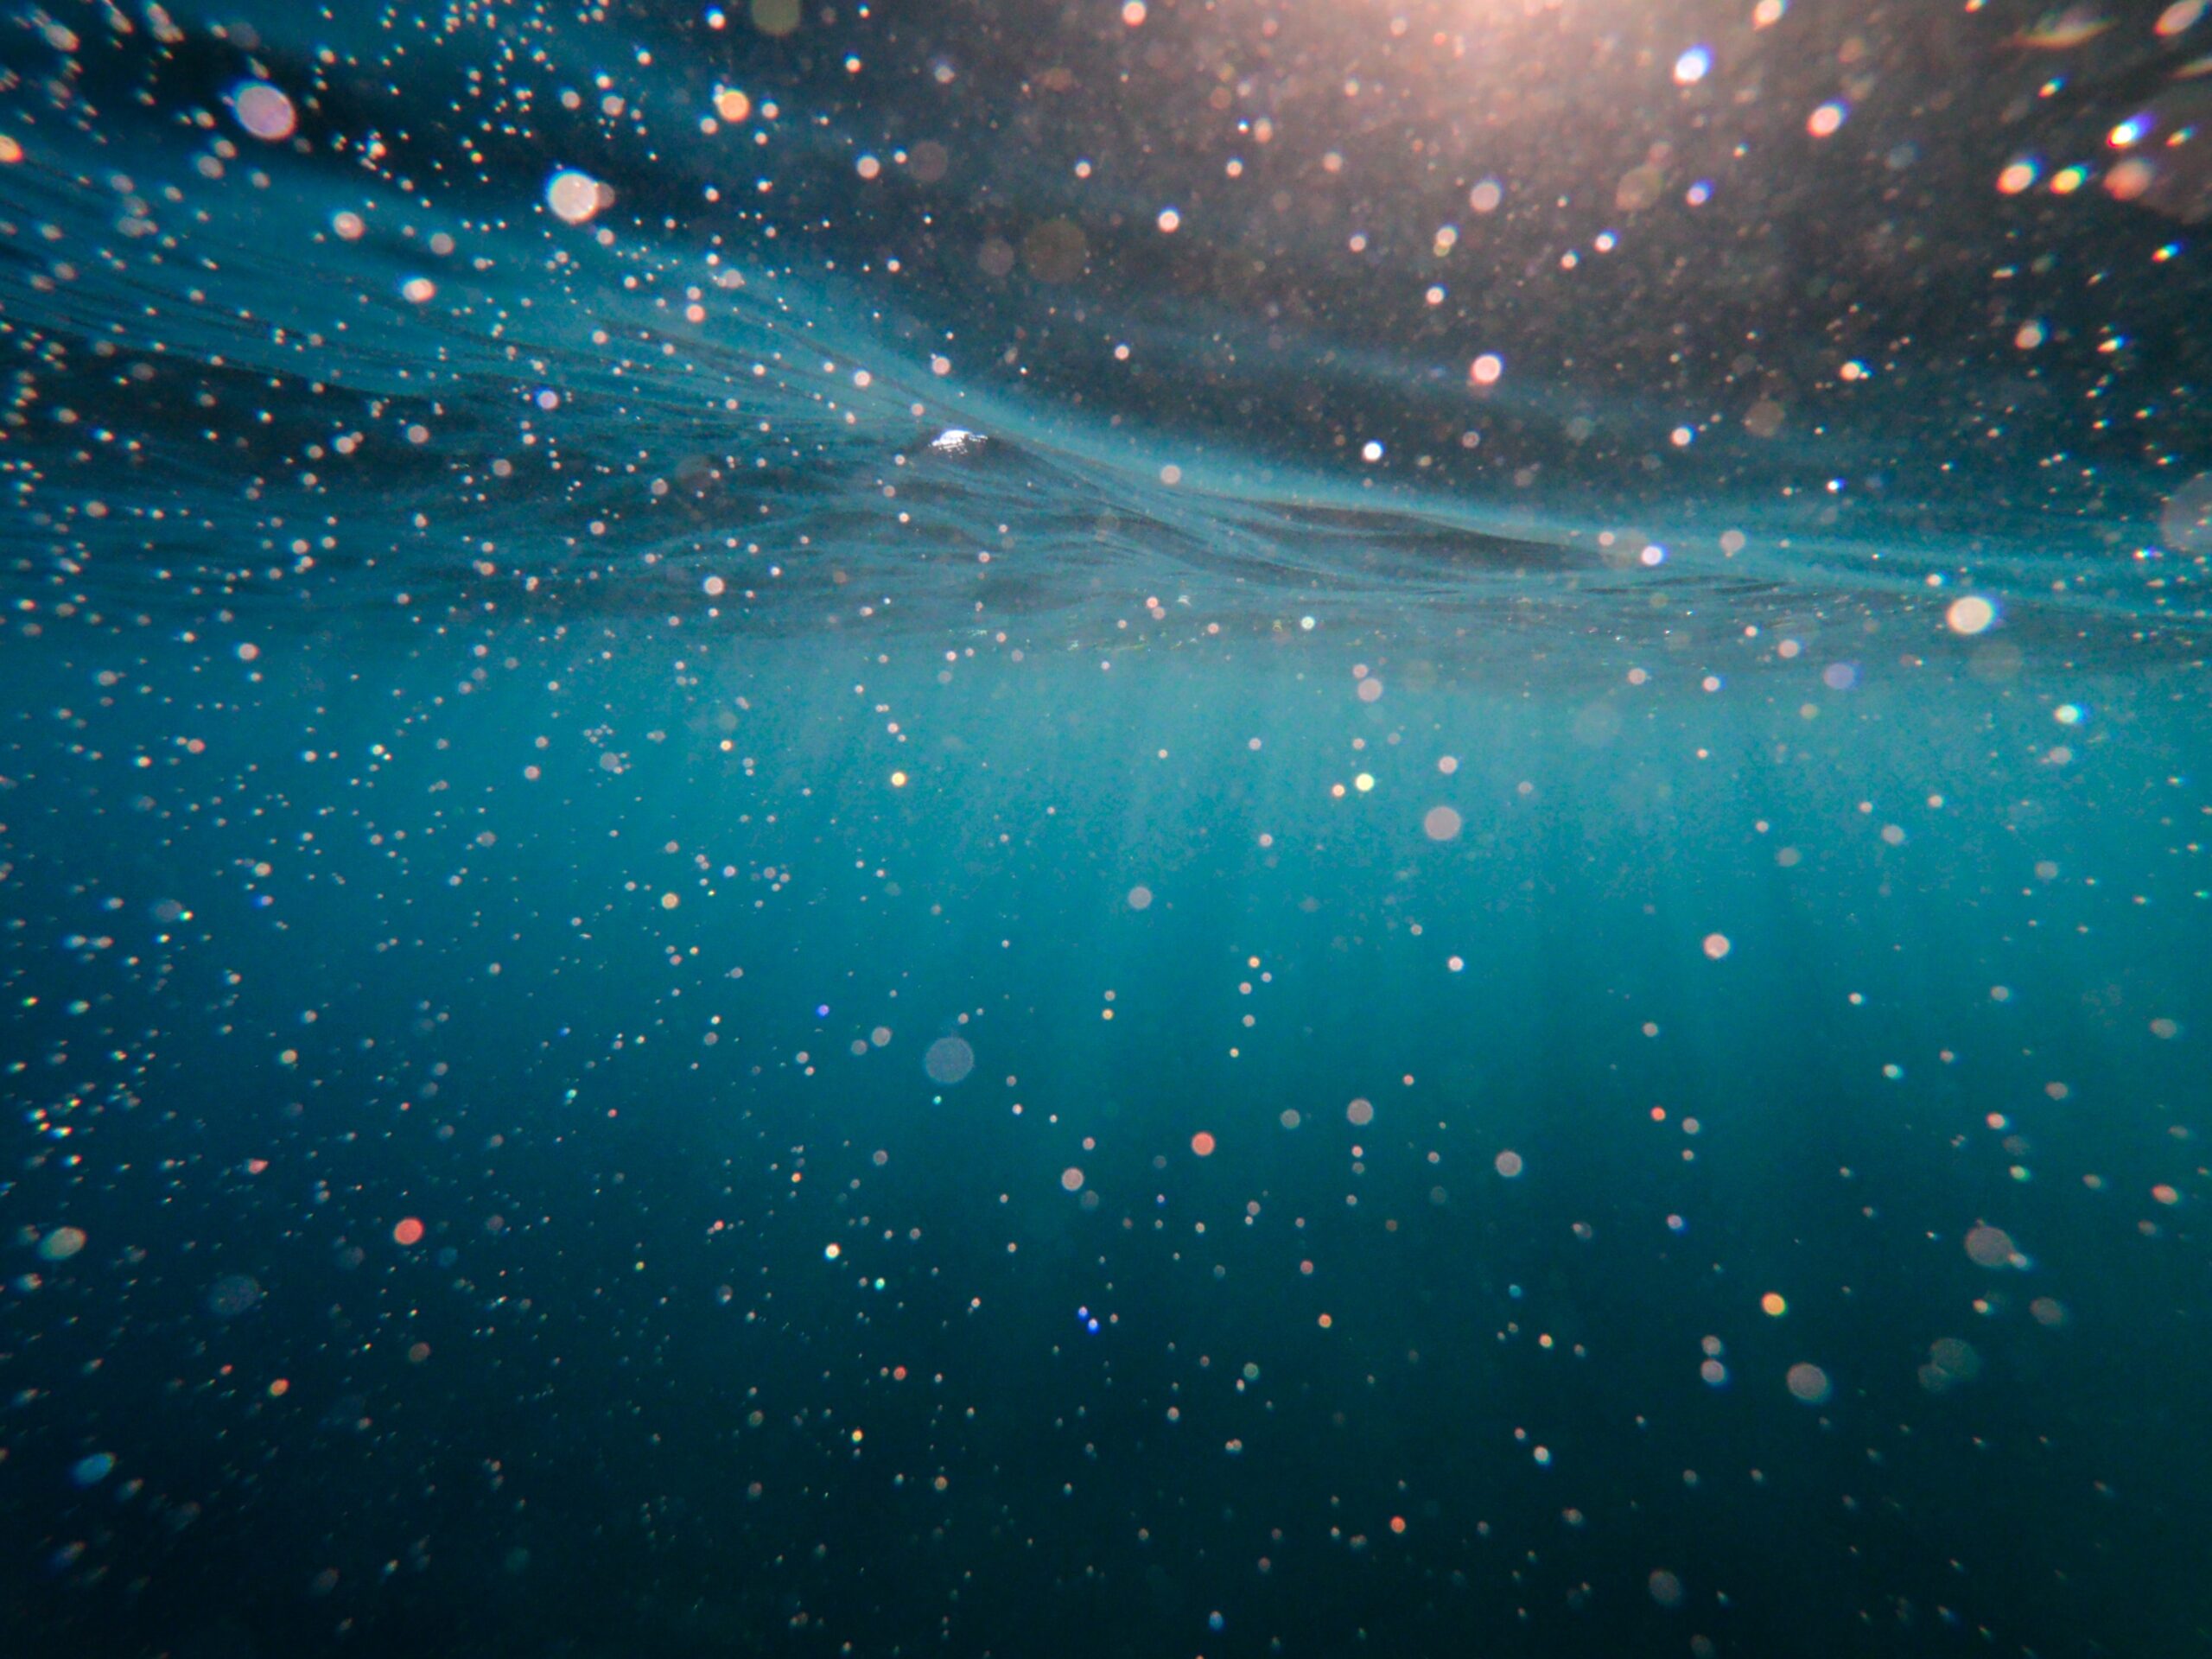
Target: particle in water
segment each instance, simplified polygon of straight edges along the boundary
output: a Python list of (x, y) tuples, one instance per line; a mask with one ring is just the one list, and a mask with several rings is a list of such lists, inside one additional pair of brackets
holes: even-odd
[(799, 27), (801, 9), (798, 0), (751, 0), (750, 16), (754, 27), (762, 34), (772, 37), (781, 37), (791, 34)]
[(1689, 48), (1678, 57), (1674, 68), (1674, 79), (1678, 85), (1686, 86), (1696, 84), (1704, 79), (1711, 67), (1712, 55), (1708, 48), (1701, 45)]
[(1930, 1344), (1929, 1361), (1920, 1370), (1919, 1381), (1931, 1393), (1943, 1391), (1954, 1386), (1972, 1382), (1981, 1372), (1982, 1362), (1978, 1351), (1964, 1339), (1946, 1337)]
[(972, 1047), (963, 1039), (956, 1036), (946, 1036), (934, 1041), (925, 1052), (924, 1062), (925, 1072), (932, 1081), (944, 1085), (956, 1084), (966, 1078), (973, 1070), (976, 1058)]
[(73, 1483), (80, 1488), (89, 1488), (97, 1484), (106, 1478), (115, 1467), (116, 1459), (112, 1454), (103, 1452), (86, 1456), (73, 1465), (70, 1475)]
[(224, 1319), (238, 1317), (251, 1310), (262, 1300), (263, 1289), (253, 1277), (244, 1274), (229, 1274), (218, 1279), (210, 1288), (207, 1297), (207, 1305), (211, 1312)]
[(2102, 15), (2095, 4), (2080, 3), (2045, 12), (2032, 26), (2020, 30), (2012, 38), (2013, 44), (2031, 50), (2064, 51), (2088, 43), (2113, 27), (2114, 20)]
[(393, 1228), (392, 1236), (396, 1243), (403, 1246), (411, 1246), (419, 1243), (425, 1235), (425, 1225), (419, 1218), (409, 1217), (402, 1219)]
[(2013, 1264), (2017, 1255), (2014, 1242), (2004, 1230), (1984, 1224), (1974, 1227), (1965, 1235), (1964, 1248), (1970, 1259), (1977, 1265), (1991, 1268), (2002, 1268)]
[(1957, 634), (1971, 637), (1986, 632), (1996, 621), (1997, 613), (1994, 604), (1986, 597), (1968, 594), (1954, 601), (1946, 612), (1946, 624)]
[(1217, 1144), (1216, 1138), (1211, 1133), (1201, 1130), (1193, 1135), (1191, 1141), (1191, 1148), (1194, 1154), (1202, 1158), (1211, 1156), (1216, 1149)]
[(569, 225), (584, 225), (603, 208), (613, 204), (613, 191), (590, 175), (578, 169), (565, 168), (553, 173), (545, 188), (545, 201), (556, 216)]
[(241, 84), (232, 94), (232, 109), (241, 126), (256, 137), (267, 142), (279, 142), (291, 137), (297, 127), (297, 112), (289, 97), (281, 89), (264, 81), (252, 80)]
[(2106, 175), (2105, 184), (2107, 194), (2117, 200), (2133, 201), (2143, 196), (2157, 179), (2157, 169), (2151, 162), (2135, 156), (2120, 163)]
[(1833, 1389), (1830, 1378), (1822, 1368), (1809, 1362), (1799, 1362), (1789, 1368), (1786, 1379), (1789, 1390), (1795, 1398), (1806, 1404), (1815, 1405), (1826, 1402), (1831, 1396)]
[(64, 1225), (54, 1229), (41, 1239), (38, 1247), (38, 1254), (48, 1262), (59, 1262), (73, 1257), (84, 1249), (88, 1237), (83, 1230), (73, 1226)]
[(1494, 1166), (1500, 1176), (1508, 1179), (1515, 1179), (1521, 1175), (1524, 1167), (1524, 1160), (1519, 1154), (1510, 1149), (1500, 1152), (1494, 1160)]

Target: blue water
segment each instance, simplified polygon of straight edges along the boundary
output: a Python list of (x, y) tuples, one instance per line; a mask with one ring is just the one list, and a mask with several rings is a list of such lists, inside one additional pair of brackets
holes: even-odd
[(1448, 6), (224, 6), (62, 3), (0, 18), (0, 1652), (238, 1659), (279, 1655), (2185, 1654), (2212, 1649), (2208, 1199), (2207, 519), (2203, 7)]

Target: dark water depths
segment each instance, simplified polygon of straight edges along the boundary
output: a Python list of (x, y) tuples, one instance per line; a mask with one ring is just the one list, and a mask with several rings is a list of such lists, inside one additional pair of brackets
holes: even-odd
[(2212, 1649), (2205, 1121), (2212, 1100), (2205, 563), (2212, 541), (2206, 8), (1535, 3), (1419, 6), (156, 5), (10, 5), (0, 22), (0, 1653), (233, 1659), (283, 1655), (2183, 1655)]

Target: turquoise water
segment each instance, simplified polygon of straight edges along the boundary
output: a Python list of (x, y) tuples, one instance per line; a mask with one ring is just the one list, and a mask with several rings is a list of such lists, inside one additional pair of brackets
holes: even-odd
[(2202, 8), (1897, 19), (1851, 6), (1436, 10), (796, 9), (15, 8), (0, 54), (0, 338), (9, 358), (1, 721), (0, 1618), (23, 1654), (2189, 1654), (2209, 1646), (2203, 1033), (2212, 1027), (2202, 586), (2211, 496), (2193, 116)]

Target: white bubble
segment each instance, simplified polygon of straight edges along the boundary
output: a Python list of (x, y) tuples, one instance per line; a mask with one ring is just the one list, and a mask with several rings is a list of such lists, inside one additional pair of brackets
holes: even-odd
[(545, 200), (556, 216), (570, 225), (583, 225), (612, 201), (612, 191), (584, 172), (571, 168), (557, 171), (550, 178), (545, 189)]
[(232, 92), (232, 104), (239, 124), (251, 135), (266, 142), (277, 142), (291, 137), (297, 126), (297, 112), (289, 97), (278, 87), (257, 79), (242, 84)]
[(1994, 603), (1986, 598), (1970, 594), (1954, 601), (1946, 612), (1946, 622), (1954, 632), (1964, 637), (1980, 634), (1993, 626), (1998, 617)]

